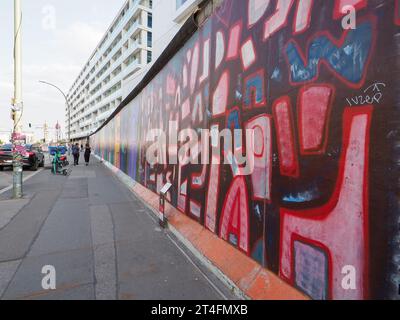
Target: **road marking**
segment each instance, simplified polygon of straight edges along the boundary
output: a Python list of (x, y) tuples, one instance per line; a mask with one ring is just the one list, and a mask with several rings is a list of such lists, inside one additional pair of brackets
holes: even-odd
[(116, 255), (114, 241), (114, 237), (113, 224), (110, 209), (105, 205), (98, 206), (91, 206), (90, 211), (91, 229), (94, 255), (95, 283), (95, 290), (96, 300), (117, 300), (117, 280), (116, 259)]
[[(30, 179), (34, 177), (36, 175), (43, 171), (45, 169), (39, 169), (38, 171), (34, 172), (33, 173), (29, 175), (24, 178), (23, 177), (23, 182), (25, 182)], [(13, 188), (13, 185), (10, 186), (5, 188), (1, 190), (0, 191), (0, 195), (1, 195), (10, 190)]]

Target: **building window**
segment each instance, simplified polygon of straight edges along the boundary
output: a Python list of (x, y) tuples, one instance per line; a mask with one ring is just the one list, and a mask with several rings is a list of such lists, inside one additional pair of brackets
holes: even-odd
[(152, 53), (153, 52), (149, 51), (147, 53), (147, 63), (150, 63), (152, 60)]
[(149, 13), (148, 16), (148, 27), (151, 28), (152, 28), (153, 25), (152, 20), (152, 13)]
[(152, 47), (152, 34), (153, 33), (149, 32), (147, 34), (147, 45), (148, 47)]

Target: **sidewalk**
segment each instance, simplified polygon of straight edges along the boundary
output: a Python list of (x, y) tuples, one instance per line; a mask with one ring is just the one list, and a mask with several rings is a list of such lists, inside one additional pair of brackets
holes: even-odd
[[(49, 170), (45, 170), (26, 182), (24, 186), (25, 198), (19, 201), (6, 201), (10, 191), (0, 196), (0, 299), (141, 299), (160, 300), (177, 299), (214, 300), (235, 298), (224, 285), (210, 273), (166, 231), (160, 229), (151, 212), (97, 160), (93, 160), (92, 165), (75, 167), (69, 177), (51, 175)], [(47, 265), (55, 266), (56, 271), (57, 289), (53, 291), (44, 291), (41, 285), (43, 277), (42, 268)]]

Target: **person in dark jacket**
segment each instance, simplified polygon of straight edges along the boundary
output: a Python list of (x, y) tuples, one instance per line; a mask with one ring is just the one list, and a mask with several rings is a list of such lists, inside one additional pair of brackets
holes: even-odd
[(88, 166), (90, 161), (91, 151), (90, 145), (88, 144), (86, 144), (85, 152), (84, 155), (86, 166)]
[(75, 166), (79, 165), (80, 151), (79, 145), (78, 143), (76, 144), (72, 147), (72, 152), (74, 159), (74, 166)]

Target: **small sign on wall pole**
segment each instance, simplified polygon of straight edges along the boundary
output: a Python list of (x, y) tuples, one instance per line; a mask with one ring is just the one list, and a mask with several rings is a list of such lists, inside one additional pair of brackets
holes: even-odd
[(167, 220), (165, 216), (165, 202), (166, 196), (172, 186), (171, 182), (164, 185), (160, 192), (160, 199), (159, 208), (160, 218), (159, 222), (161, 227), (164, 228), (167, 226)]

